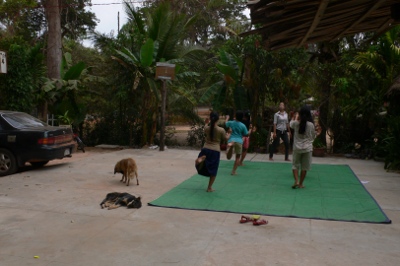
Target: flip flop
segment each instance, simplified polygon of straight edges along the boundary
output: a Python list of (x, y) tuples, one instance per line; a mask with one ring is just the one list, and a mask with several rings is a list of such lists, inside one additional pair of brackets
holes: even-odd
[(253, 221), (255, 220), (247, 216), (241, 216), (240, 223), (254, 222)]
[(263, 219), (261, 220), (255, 220), (253, 221), (253, 225), (257, 226), (261, 225), (268, 224), (268, 221), (267, 221)]
[(244, 216), (241, 216), (240, 223), (244, 223), (257, 221), (260, 217), (259, 215), (253, 215), (252, 217), (246, 216), (242, 215)]

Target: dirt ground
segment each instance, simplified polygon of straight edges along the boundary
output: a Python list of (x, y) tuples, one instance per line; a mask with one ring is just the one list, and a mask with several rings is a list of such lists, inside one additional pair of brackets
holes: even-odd
[[(372, 224), (263, 216), (269, 221), (268, 225), (239, 224), (240, 214), (151, 207), (146, 204), (159, 197), (194, 174), (194, 162), (199, 150), (169, 149), (163, 152), (149, 149), (110, 149), (88, 148), (86, 153), (77, 152), (70, 158), (53, 161), (41, 169), (27, 168), (16, 174), (0, 178), (0, 266), (36, 265), (51, 266), (168, 265), (196, 266), (217, 265), (305, 265), (309, 266), (332, 265), (400, 265), (400, 176), (395, 173), (385, 172), (381, 162), (331, 157), (315, 158), (313, 163), (336, 164), (348, 164), (360, 179), (368, 181), (365, 186), (391, 220), (392, 224)], [(106, 194), (115, 191), (129, 193), (142, 196), (143, 207), (139, 209), (120, 208), (113, 210), (100, 209), (99, 204)], [(135, 184), (128, 187), (119, 182), (120, 176), (113, 173), (114, 163), (125, 157), (133, 157), (138, 163), (140, 186)], [(248, 160), (269, 163), (267, 154), (249, 154)], [(283, 154), (274, 156), (275, 162), (283, 162)], [(237, 178), (250, 178), (240, 175), (239, 168)], [(206, 189), (207, 179), (203, 181)], [(291, 178), (290, 172), (286, 178)]]

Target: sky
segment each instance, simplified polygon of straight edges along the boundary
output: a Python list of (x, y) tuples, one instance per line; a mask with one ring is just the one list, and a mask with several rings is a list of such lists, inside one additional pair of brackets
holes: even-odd
[[(105, 34), (110, 34), (112, 31), (114, 36), (117, 34), (118, 28), (118, 11), (120, 16), (120, 27), (127, 22), (127, 17), (124, 10), (123, 0), (92, 0), (92, 5), (90, 8), (91, 12), (95, 13), (98, 20), (99, 20), (97, 24), (96, 31)], [(87, 40), (83, 42), (85, 46), (92, 46), (91, 41)], [(141, 0), (130, 0), (130, 2), (136, 3), (136, 5), (140, 5)], [(245, 14), (248, 14), (248, 10), (246, 10)]]
[[(95, 31), (108, 34), (113, 31), (115, 36), (118, 29), (118, 11), (120, 14), (120, 26), (122, 26), (127, 20), (122, 2), (122, 0), (92, 0), (92, 7), (90, 7), (91, 12), (95, 13), (96, 16), (99, 21)], [(114, 4), (119, 3), (121, 4)], [(109, 5), (102, 5), (107, 4)]]

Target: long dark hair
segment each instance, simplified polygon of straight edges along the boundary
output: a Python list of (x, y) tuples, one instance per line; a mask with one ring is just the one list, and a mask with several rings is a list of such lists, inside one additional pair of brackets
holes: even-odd
[(210, 138), (212, 142), (214, 138), (214, 130), (216, 122), (219, 120), (219, 114), (216, 112), (211, 112), (210, 115), (210, 124), (211, 122), (210, 129)]
[(313, 123), (313, 120), (310, 109), (308, 106), (303, 106), (300, 110), (299, 114), (300, 118), (299, 134), (304, 134), (306, 129), (307, 122), (309, 122)]

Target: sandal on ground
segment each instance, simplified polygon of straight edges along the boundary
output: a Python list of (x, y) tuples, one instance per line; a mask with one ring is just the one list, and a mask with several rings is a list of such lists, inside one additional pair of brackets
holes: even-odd
[(241, 216), (240, 223), (244, 223), (257, 221), (260, 217), (259, 215), (253, 215), (252, 217), (246, 216), (242, 215), (244, 216)]
[(247, 216), (241, 216), (240, 223), (245, 223), (254, 221), (251, 217)]
[(261, 220), (255, 220), (253, 221), (253, 225), (257, 226), (261, 225), (268, 224), (268, 221), (267, 221), (263, 219)]

